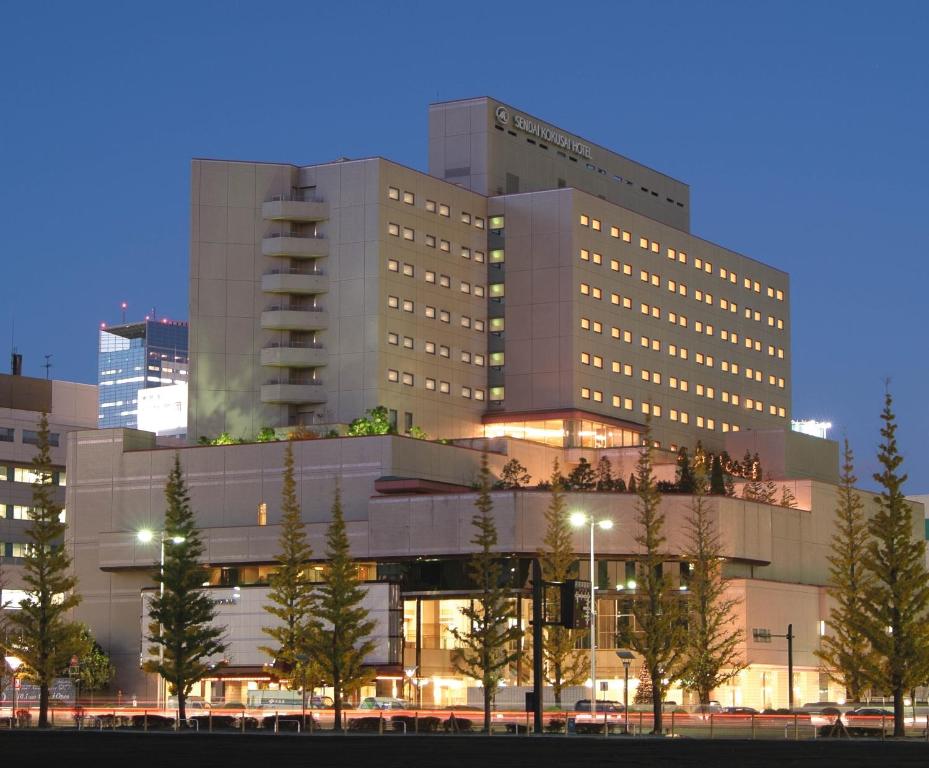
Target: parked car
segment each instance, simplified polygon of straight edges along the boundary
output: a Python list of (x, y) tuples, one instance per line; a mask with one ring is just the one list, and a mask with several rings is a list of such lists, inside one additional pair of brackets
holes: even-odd
[(378, 710), (402, 710), (411, 708), (408, 702), (401, 699), (390, 697), (365, 697), (361, 703), (358, 709), (367, 710), (373, 709)]
[[(620, 702), (612, 700), (601, 700), (597, 699), (595, 703), (595, 712), (620, 713), (624, 712), (624, 705)], [(578, 712), (591, 712), (591, 703), (589, 699), (579, 700), (575, 703), (574, 710)]]
[(722, 714), (733, 715), (755, 715), (759, 714), (757, 709), (752, 707), (740, 706), (723, 707)]

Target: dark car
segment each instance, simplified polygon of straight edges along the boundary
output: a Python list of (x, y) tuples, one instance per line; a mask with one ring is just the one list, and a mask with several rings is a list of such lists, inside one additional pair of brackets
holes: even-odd
[(731, 706), (723, 708), (722, 714), (735, 715), (755, 715), (759, 714), (756, 708), (744, 706)]
[[(621, 702), (610, 700), (597, 700), (595, 704), (595, 712), (620, 713), (624, 711), (624, 707)], [(591, 712), (591, 703), (589, 699), (585, 699), (576, 701), (574, 708), (576, 712)]]

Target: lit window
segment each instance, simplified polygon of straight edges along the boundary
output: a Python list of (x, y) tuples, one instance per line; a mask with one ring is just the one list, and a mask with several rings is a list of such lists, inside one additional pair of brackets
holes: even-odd
[(583, 226), (589, 226), (589, 217), (585, 214), (580, 214), (580, 225)]
[(778, 289), (776, 291), (776, 298), (779, 302), (784, 300), (784, 293), (782, 290)]
[(403, 272), (404, 276), (414, 277), (414, 265), (407, 263), (403, 263)]
[(446, 381), (439, 381), (439, 392), (445, 394), (449, 394), (450, 390), (450, 383)]
[(425, 243), (427, 247), (436, 248), (436, 239), (434, 235), (428, 234), (425, 237)]
[(620, 236), (620, 229), (614, 226), (610, 226), (610, 236), (614, 238), (619, 238)]
[(450, 322), (450, 313), (446, 310), (440, 310), (439, 314), (439, 318), (441, 322), (448, 323)]
[(501, 215), (491, 216), (490, 218), (489, 225), (491, 230), (500, 230), (504, 229), (505, 225), (505, 217)]
[(443, 345), (439, 345), (439, 356), (446, 358), (450, 358), (450, 347)]
[(415, 196), (413, 192), (404, 191), (403, 196), (403, 202), (406, 204), (411, 205), (415, 204)]
[(594, 252), (592, 255), (592, 260), (594, 264), (599, 265), (602, 263), (602, 256), (600, 253)]
[(412, 373), (404, 372), (402, 375), (402, 384), (409, 386), (414, 386), (414, 376)]
[(436, 283), (436, 273), (428, 269), (425, 273), (425, 282), (430, 283)]
[(587, 387), (582, 387), (580, 391), (581, 397), (581, 398), (586, 399), (590, 399), (590, 389)]
[(591, 222), (591, 228), (595, 231), (601, 231), (601, 221), (597, 219), (592, 219)]
[(447, 275), (443, 275), (439, 274), (439, 284), (441, 287), (448, 288), (450, 287), (450, 277)]
[(590, 291), (590, 289), (589, 285), (585, 283), (581, 283), (580, 286), (580, 291), (581, 295), (589, 295)]
[(436, 209), (436, 202), (431, 200), (426, 200), (426, 211), (435, 213)]
[(488, 286), (489, 296), (492, 298), (501, 298), (505, 296), (505, 285), (502, 283), (495, 283)]
[(632, 237), (631, 232), (625, 231), (625, 229), (622, 233), (622, 240), (627, 243), (631, 243), (631, 239)]
[[(474, 220), (474, 224), (476, 228), (483, 230), (485, 227), (485, 222), (483, 218), (475, 216)], [(480, 391), (482, 390), (477, 390)]]
[(462, 315), (460, 319), (460, 323), (462, 327), (467, 328), (471, 328), (471, 318), (468, 316)]
[(471, 286), (469, 282), (462, 281), (460, 284), (460, 290), (462, 293), (469, 294), (471, 293)]
[(640, 248), (644, 249), (648, 249), (649, 245), (649, 242), (647, 238), (641, 237), (639, 242)]
[(414, 301), (406, 299), (403, 302), (403, 310), (406, 312), (414, 312)]
[(389, 199), (396, 200), (400, 200), (400, 190), (395, 187), (388, 187), (388, 195)]
[(624, 264), (623, 267), (623, 273), (628, 276), (631, 276), (632, 272), (632, 268), (630, 264)]
[(399, 236), (400, 232), (399, 224), (392, 223), (388, 223), (388, 233), (393, 236)]
[(596, 368), (601, 368), (602, 370), (603, 365), (603, 361), (601, 356), (595, 355), (593, 357), (593, 366)]
[(432, 319), (436, 318), (436, 311), (435, 307), (427, 306), (425, 308), (425, 317)]
[(466, 247), (462, 247), (461, 250), (461, 257), (470, 260), (471, 258), (471, 253), (470, 249)]
[[(484, 252), (480, 251), (474, 251), (474, 261), (478, 263), (485, 263), (485, 256)], [(502, 256), (502, 251), (500, 251), (500, 252)], [(501, 260), (502, 262), (502, 257)]]
[(580, 324), (582, 329), (585, 330), (589, 330), (590, 328), (590, 320), (587, 318), (583, 318), (583, 316), (580, 320)]
[(503, 263), (505, 260), (505, 253), (504, 249), (495, 249), (490, 251), (490, 263)]
[(484, 297), (485, 293), (484, 287), (480, 285), (474, 285), (474, 295), (478, 297)]
[(391, 308), (399, 308), (399, 301), (400, 303), (399, 297), (393, 296), (388, 296), (388, 306)]
[(470, 387), (466, 386), (461, 386), (461, 396), (470, 400), (472, 396), (472, 391)]
[(683, 424), (688, 424), (689, 422), (689, 414), (686, 412), (682, 411), (680, 414), (680, 422)]
[(496, 387), (491, 387), (489, 391), (489, 399), (494, 402), (502, 402), (505, 398), (505, 387), (501, 386)]
[(427, 377), (425, 381), (425, 389), (427, 390), (434, 391), (436, 388), (436, 380), (433, 378), (429, 378)]
[(603, 395), (602, 391), (597, 390), (593, 390), (593, 400), (596, 402), (602, 402), (603, 400)]
[(484, 355), (480, 354), (475, 354), (473, 357), (473, 363), (477, 366), (484, 366), (485, 360)]
[(659, 253), (660, 251), (660, 245), (658, 242), (652, 241), (650, 245), (651, 247), (651, 251), (654, 253)]
[(387, 375), (388, 381), (393, 382), (399, 382), (399, 371), (392, 369), (388, 369)]
[(602, 324), (598, 321), (594, 321), (593, 324), (593, 331), (596, 333), (602, 333)]
[(485, 393), (483, 389), (474, 389), (474, 399), (482, 402), (485, 398)]
[(678, 421), (678, 411), (675, 409), (670, 409), (669, 412), (669, 419), (674, 422)]
[[(474, 322), (474, 329), (478, 332), (483, 332), (485, 328), (484, 320), (476, 319)], [(499, 318), (501, 325), (502, 330), (502, 318)]]
[(439, 204), (439, 215), (447, 217), (450, 215), (450, 210), (448, 205), (444, 204)]
[(399, 338), (398, 334), (391, 332), (387, 336), (388, 344), (395, 345), (399, 345)]
[(392, 259), (388, 259), (388, 270), (392, 272), (399, 272), (399, 261)]
[(404, 227), (403, 230), (403, 239), (409, 241), (413, 241), (415, 237), (415, 233), (412, 228)]
[(450, 252), (450, 242), (446, 240), (442, 239), (439, 242), (439, 247), (441, 251), (446, 252)]
[(430, 341), (426, 341), (424, 347), (426, 353), (431, 354), (435, 354), (436, 347), (434, 342)]
[(470, 213), (462, 212), (460, 218), (462, 223), (470, 225), (471, 223), (471, 217)]

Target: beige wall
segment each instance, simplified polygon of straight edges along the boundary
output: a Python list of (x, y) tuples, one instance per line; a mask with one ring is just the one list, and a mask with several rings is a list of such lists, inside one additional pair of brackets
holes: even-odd
[[(570, 187), (580, 189), (684, 231), (690, 230), (690, 195), (688, 185), (587, 140), (557, 128), (553, 125), (494, 99), (479, 98), (430, 104), (429, 112), (429, 173), (485, 195), (496, 195)], [(562, 148), (520, 129), (516, 122), (520, 116), (554, 129), (589, 148), (591, 157)], [(506, 111), (507, 119), (498, 116), (499, 107)]]

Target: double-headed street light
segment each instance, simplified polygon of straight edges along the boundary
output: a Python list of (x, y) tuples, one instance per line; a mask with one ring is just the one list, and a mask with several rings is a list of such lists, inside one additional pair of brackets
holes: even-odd
[[(164, 591), (165, 545), (168, 542), (175, 544), (182, 544), (186, 539), (181, 536), (168, 536), (165, 531), (154, 531), (150, 529), (141, 529), (136, 535), (138, 541), (143, 544), (149, 544), (157, 538), (160, 543), (159, 576), (159, 597), (163, 597)], [(163, 676), (157, 690), (158, 705), (163, 700), (166, 708), (167, 704), (166, 689), (162, 698), (162, 688), (164, 681)], [(163, 664), (164, 656), (164, 645), (159, 642), (159, 663)], [(161, 634), (161, 626), (159, 622), (159, 637)]]
[(613, 526), (613, 521), (608, 518), (598, 520), (584, 512), (576, 511), (571, 514), (569, 519), (572, 526), (578, 528), (587, 525), (590, 530), (589, 560), (591, 592), (589, 615), (590, 627), (590, 658), (591, 700), (591, 713), (596, 711), (597, 690), (596, 665), (597, 632), (596, 619), (596, 590), (594, 537), (595, 529), (610, 530)]

